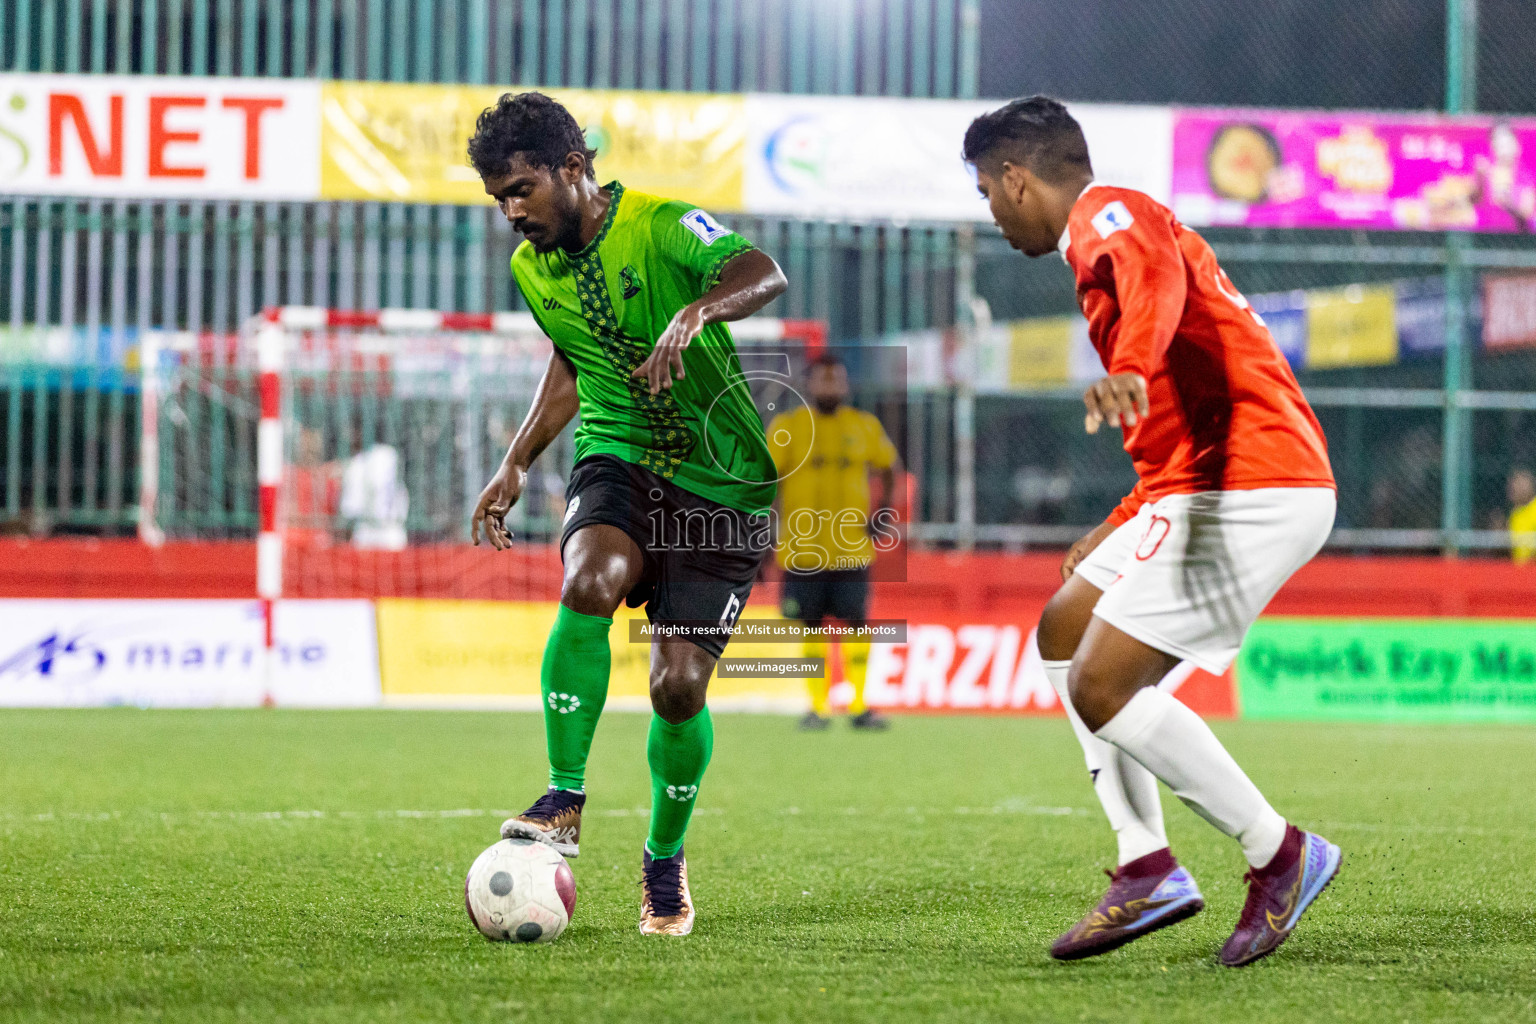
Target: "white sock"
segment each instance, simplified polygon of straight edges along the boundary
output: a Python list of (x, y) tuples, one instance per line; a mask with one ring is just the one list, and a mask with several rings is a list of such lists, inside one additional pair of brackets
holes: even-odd
[(1131, 755), (1167, 785), (1192, 810), (1241, 843), (1247, 861), (1254, 867), (1262, 867), (1276, 855), (1285, 836), (1286, 821), (1273, 809), (1199, 716), (1171, 695), (1152, 686), (1141, 689), (1096, 735)]
[(1056, 691), (1082, 747), (1096, 794), (1117, 837), (1119, 866), (1168, 846), (1164, 826), (1156, 779), (1153, 774), (1111, 743), (1097, 737), (1088, 729), (1072, 706), (1067, 685), (1070, 661), (1042, 661), (1047, 677)]

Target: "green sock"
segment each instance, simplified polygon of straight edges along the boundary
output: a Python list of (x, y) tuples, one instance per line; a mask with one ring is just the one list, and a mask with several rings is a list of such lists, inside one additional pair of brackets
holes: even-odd
[(710, 713), (707, 706), (691, 719), (674, 725), (653, 714), (648, 737), (647, 752), (652, 780), (652, 804), (649, 837), (644, 845), (653, 858), (672, 857), (681, 848), (698, 792), (698, 788), (711, 757), (714, 736)]
[(586, 615), (561, 605), (543, 654), (541, 677), (551, 787), (576, 790), (584, 789), (584, 771), (594, 732), (607, 696), (611, 659), (608, 635), (613, 619)]

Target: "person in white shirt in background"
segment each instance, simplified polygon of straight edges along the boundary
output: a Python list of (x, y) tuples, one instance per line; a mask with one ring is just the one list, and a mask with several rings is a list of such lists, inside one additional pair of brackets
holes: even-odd
[(379, 550), (401, 550), (407, 546), (406, 522), (409, 505), (408, 493), (402, 478), (400, 454), (397, 449), (387, 444), (375, 443), (348, 459), (343, 471), (339, 511), (341, 518), (352, 525), (351, 545), (357, 548)]

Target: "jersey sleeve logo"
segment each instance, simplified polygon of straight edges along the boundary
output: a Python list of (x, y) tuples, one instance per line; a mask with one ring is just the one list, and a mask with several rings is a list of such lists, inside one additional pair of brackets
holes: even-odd
[(1091, 223), (1102, 239), (1106, 239), (1112, 234), (1129, 228), (1134, 223), (1134, 219), (1123, 202), (1117, 200), (1106, 205), (1093, 217)]
[(721, 225), (702, 209), (693, 209), (680, 218), (681, 223), (698, 237), (708, 247), (720, 238), (730, 233), (729, 229)]

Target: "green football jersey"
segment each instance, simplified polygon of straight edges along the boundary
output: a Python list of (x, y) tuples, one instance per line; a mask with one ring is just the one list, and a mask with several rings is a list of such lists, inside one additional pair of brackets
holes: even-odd
[(575, 436), (575, 459), (606, 452), (641, 466), (704, 498), (750, 513), (767, 511), (774, 497), (776, 474), (760, 417), (726, 324), (709, 324), (682, 354), (685, 376), (653, 397), (644, 378), (630, 375), (645, 360), (676, 313), (715, 286), (726, 263), (753, 246), (693, 205), (626, 190), (614, 181), (605, 187), (612, 197), (605, 222), (590, 244), (579, 252), (538, 253), (526, 240), (514, 253), (510, 266), (522, 295), (542, 329), (575, 368), (581, 420)]

